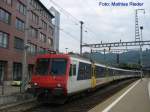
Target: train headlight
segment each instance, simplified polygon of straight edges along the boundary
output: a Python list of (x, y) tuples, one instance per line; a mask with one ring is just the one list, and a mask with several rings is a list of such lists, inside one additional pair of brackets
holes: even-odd
[(34, 82), (34, 86), (37, 86), (39, 84), (35, 83)]
[(61, 83), (60, 85), (58, 82), (57, 87), (61, 87)]

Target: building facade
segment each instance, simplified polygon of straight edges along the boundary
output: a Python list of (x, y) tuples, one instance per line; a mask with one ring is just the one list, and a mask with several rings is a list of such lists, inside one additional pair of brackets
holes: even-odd
[(53, 24), (55, 24), (56, 27), (54, 29), (54, 41), (53, 39), (54, 46), (54, 50), (59, 52), (59, 39), (60, 33), (59, 35), (60, 25), (60, 13), (53, 7), (52, 6), (49, 10), (51, 11), (49, 12), (53, 12), (51, 13), (55, 16), (55, 20), (54, 18), (53, 21), (54, 19)]
[[(54, 46), (53, 42), (54, 38), (54, 25), (52, 24), (52, 20), (54, 17), (51, 13), (40, 1), (41, 0), (30, 0), (30, 1), (27, 7), (27, 0), (0, 0), (0, 81), (10, 82), (14, 80), (21, 80), (23, 67), (22, 62), (23, 64), (23, 56), (24, 46), (25, 32), (27, 32), (27, 41), (28, 45), (27, 52), (28, 74), (28, 76), (32, 74), (35, 61), (35, 57), (37, 54), (46, 52), (48, 50), (53, 50)], [(28, 19), (28, 28), (25, 28), (27, 19)], [(28, 13), (29, 14), (28, 16), (29, 18), (26, 18)]]

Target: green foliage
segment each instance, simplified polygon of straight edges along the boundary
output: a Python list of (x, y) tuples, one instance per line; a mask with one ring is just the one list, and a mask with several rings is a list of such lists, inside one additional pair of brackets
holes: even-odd
[(136, 69), (137, 70), (138, 69), (139, 71), (141, 66), (138, 64), (132, 64), (122, 63), (118, 65), (119, 68), (128, 69)]
[[(112, 66), (118, 66), (122, 68), (134, 69), (138, 68), (139, 70), (140, 66), (140, 55), (139, 51), (128, 51), (130, 52), (126, 52), (119, 54), (119, 64), (117, 64), (117, 55), (113, 53), (108, 53), (104, 55), (105, 54), (99, 53), (94, 53), (90, 54), (88, 53), (84, 53), (84, 57), (85, 56), (103, 64), (106, 64)], [(150, 50), (146, 49), (148, 50), (143, 51), (142, 55), (143, 57), (143, 61), (142, 59), (143, 65), (144, 66), (150, 66)]]

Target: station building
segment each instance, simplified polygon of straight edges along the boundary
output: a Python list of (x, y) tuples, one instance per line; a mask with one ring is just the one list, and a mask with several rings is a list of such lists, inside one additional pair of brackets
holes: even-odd
[[(11, 81), (15, 80), (21, 80), (23, 67), (23, 52), (24, 47), (25, 31), (28, 34), (27, 39), (28, 46), (27, 51), (27, 55), (28, 73), (29, 77), (32, 74), (35, 61), (35, 56), (41, 53), (47, 52), (49, 50), (55, 50), (54, 48), (54, 44), (53, 40), (56, 40), (54, 34), (55, 25), (52, 22), (55, 18), (51, 12), (39, 1), (41, 0), (30, 0), (27, 7), (27, 1), (29, 0), (0, 0), (0, 82), (4, 81), (6, 84), (10, 84)], [(29, 20), (28, 28), (25, 28), (27, 19)], [(28, 15), (29, 13), (29, 18), (27, 18), (27, 13)]]

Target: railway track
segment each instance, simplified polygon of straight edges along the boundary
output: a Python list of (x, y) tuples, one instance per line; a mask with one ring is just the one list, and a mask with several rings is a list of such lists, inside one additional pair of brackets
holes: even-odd
[(0, 108), (0, 112), (23, 112), (27, 110), (38, 106), (39, 105), (41, 104), (37, 102), (35, 97), (34, 99), (32, 99), (20, 102), (8, 105), (4, 106)]
[(0, 109), (0, 112), (86, 112), (98, 104), (104, 101), (111, 96), (122, 89), (130, 84), (136, 80), (137, 79), (127, 79), (129, 80), (118, 81), (112, 82), (102, 87), (101, 87), (95, 91), (90, 92), (76, 97), (76, 98), (69, 99), (66, 103), (62, 105), (54, 104), (42, 104), (36, 101), (36, 99), (33, 99), (17, 103), (18, 104), (13, 104)]
[(80, 95), (80, 97), (77, 97), (79, 98), (69, 100), (68, 102), (62, 105), (42, 104), (31, 109), (29, 109), (26, 111), (23, 112), (86, 112), (98, 104), (104, 101), (111, 96), (117, 92), (130, 84), (136, 80), (137, 79), (129, 79), (127, 80), (112, 82), (108, 84), (107, 85), (100, 88), (93, 92), (87, 93), (89, 94)]

